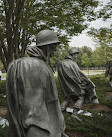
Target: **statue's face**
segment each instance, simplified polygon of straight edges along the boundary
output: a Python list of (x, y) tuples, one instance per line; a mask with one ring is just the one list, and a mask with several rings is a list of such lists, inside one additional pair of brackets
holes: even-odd
[(78, 55), (78, 53), (74, 53), (73, 55), (72, 53), (73, 60), (77, 59)]
[(57, 50), (57, 45), (59, 44), (53, 44), (49, 46), (49, 49), (50, 57), (53, 57), (56, 50)]

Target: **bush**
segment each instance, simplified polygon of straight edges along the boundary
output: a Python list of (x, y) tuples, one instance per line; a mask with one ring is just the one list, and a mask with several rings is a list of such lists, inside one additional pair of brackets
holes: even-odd
[(106, 98), (103, 102), (104, 104), (111, 108), (112, 108), (112, 97), (111, 99), (107, 99), (106, 101)]
[(88, 77), (92, 80), (90, 81), (93, 81), (96, 86), (104, 86), (105, 85), (109, 87), (109, 77), (105, 78), (103, 74), (99, 74), (97, 75), (90, 76)]
[(96, 92), (98, 96), (98, 98), (101, 104), (104, 104), (110, 106), (112, 105), (112, 101), (110, 100), (111, 101), (107, 101), (105, 98), (106, 92), (112, 91), (112, 87), (110, 87), (109, 82), (109, 77), (105, 78), (104, 75), (100, 74), (92, 76), (89, 77), (91, 80), (96, 86)]
[(0, 106), (7, 106), (6, 99), (7, 98), (0, 98)]
[(0, 94), (5, 94), (6, 92), (6, 80), (0, 80)]
[(9, 137), (9, 127), (7, 127), (7, 126), (3, 128), (0, 126), (0, 137)]

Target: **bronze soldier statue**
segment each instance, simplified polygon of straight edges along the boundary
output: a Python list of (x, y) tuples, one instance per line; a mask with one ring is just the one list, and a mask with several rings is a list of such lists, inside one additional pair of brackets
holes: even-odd
[(58, 95), (56, 86), (52, 70), (46, 63), (47, 57), (51, 57), (56, 49), (56, 45), (60, 43), (57, 37), (56, 33), (50, 30), (42, 30), (37, 34), (36, 41), (36, 46), (30, 47), (27, 48), (27, 52), (30, 57), (28, 57), (20, 58), (11, 62), (8, 68), (7, 75), (7, 84), (6, 88), (7, 94), (7, 102), (9, 118), (10, 130), (10, 137), (68, 137), (64, 132), (65, 128), (64, 119), (63, 115), (61, 111), (60, 104), (58, 99)]
[(74, 103), (73, 108), (73, 112), (72, 116), (75, 116), (84, 103), (88, 103), (90, 102), (95, 103), (99, 103), (98, 100), (95, 90), (95, 86), (93, 82), (87, 77), (83, 74), (75, 61), (74, 61), (77, 57), (79, 53), (79, 51), (75, 48), (71, 48), (68, 54), (64, 60), (58, 63), (57, 67), (58, 73), (59, 82), (65, 98), (61, 105), (62, 112), (63, 110), (64, 112), (66, 108), (70, 103), (72, 100)]
[(112, 86), (112, 61), (111, 59), (108, 63), (107, 67), (106, 68), (105, 75), (103, 76), (108, 77), (106, 76), (110, 75), (110, 83), (109, 81), (111, 88)]

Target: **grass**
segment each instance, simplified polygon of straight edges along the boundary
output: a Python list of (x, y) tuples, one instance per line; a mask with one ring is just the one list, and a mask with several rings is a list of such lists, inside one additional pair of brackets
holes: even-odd
[(3, 128), (0, 126), (0, 137), (9, 137), (9, 127), (7, 127), (7, 126)]
[[(93, 117), (89, 117), (80, 115), (79, 116), (82, 120), (82, 122), (80, 122), (75, 119), (71, 117), (70, 118), (70, 114), (64, 114), (66, 125), (67, 126), (66, 129), (67, 131), (81, 133), (85, 135), (87, 137), (112, 137), (112, 114), (110, 114), (98, 115), (96, 112), (95, 114), (94, 112)], [(94, 82), (96, 86), (96, 90), (100, 103), (106, 105), (110, 107), (112, 107), (112, 99), (105, 99), (105, 95), (108, 91), (112, 90), (112, 89), (109, 84), (109, 77), (106, 78), (105, 79), (103, 74), (98, 74), (100, 75), (89, 76), (90, 79)], [(4, 128), (3, 130), (0, 126), (0, 137), (8, 137), (8, 134), (9, 130), (7, 126), (5, 129)], [(59, 78), (55, 77), (58, 90), (59, 94), (59, 99), (61, 103), (63, 100), (63, 95), (60, 88), (59, 84), (58, 79)], [(1, 83), (0, 87), (3, 93), (3, 90), (5, 94), (5, 89), (4, 84), (5, 86), (5, 81), (1, 81)], [(6, 105), (6, 100), (4, 98), (0, 98), (0, 103), (2, 106)]]
[(81, 115), (79, 115), (79, 116), (82, 121), (83, 122), (80, 122), (75, 119), (71, 117), (70, 116), (69, 114), (65, 114), (65, 119), (67, 127), (66, 130), (74, 132), (83, 133), (85, 135), (87, 136), (85, 137), (112, 137), (112, 114), (110, 115), (105, 115), (101, 116), (97, 114), (92, 114), (94, 115), (93, 117), (89, 117)]

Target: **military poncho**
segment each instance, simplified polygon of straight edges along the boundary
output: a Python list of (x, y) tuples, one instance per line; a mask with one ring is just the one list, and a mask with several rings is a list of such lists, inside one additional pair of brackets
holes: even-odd
[(49, 137), (61, 137), (61, 134), (64, 130), (64, 120), (60, 107), (57, 90), (53, 74), (51, 68), (45, 63), (46, 59), (42, 51), (40, 50), (36, 47), (32, 47), (27, 50), (28, 54), (32, 57), (27, 57), (18, 59), (10, 63), (7, 73), (7, 83), (6, 87), (7, 97), (8, 112), (9, 116), (10, 130), (10, 137), (26, 137), (27, 132), (32, 125), (36, 127), (38, 127), (49, 132)]
[[(97, 98), (96, 93), (94, 89), (95, 89), (95, 86), (93, 82), (82, 73), (76, 62), (74, 62), (71, 56), (67, 56), (63, 61), (59, 62), (57, 66), (59, 82), (63, 93), (66, 98), (69, 94), (72, 95), (73, 95), (77, 97), (82, 96), (82, 94), (85, 94), (85, 100), (86, 103), (93, 102), (96, 100), (98, 101)], [(84, 92), (85, 90), (85, 93)]]

